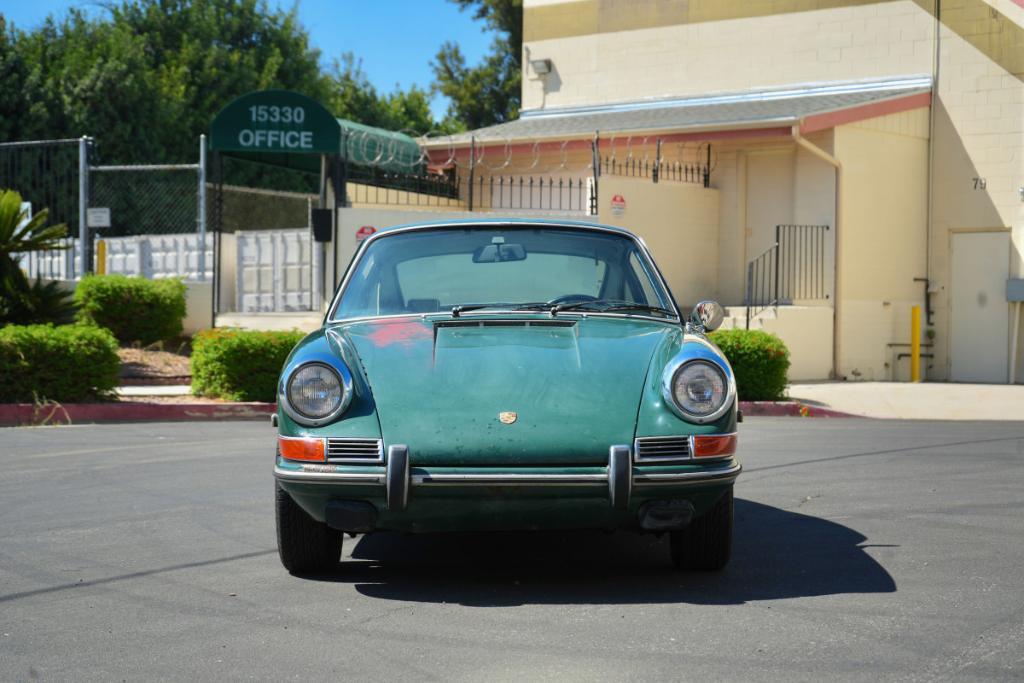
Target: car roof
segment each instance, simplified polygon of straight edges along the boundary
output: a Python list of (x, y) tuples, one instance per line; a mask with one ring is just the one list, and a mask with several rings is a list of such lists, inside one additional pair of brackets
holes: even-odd
[(590, 228), (607, 232), (615, 232), (636, 239), (637, 235), (624, 228), (588, 221), (554, 218), (488, 217), (486, 218), (464, 218), (444, 220), (425, 221), (396, 225), (378, 229), (377, 233), (382, 234), (391, 232), (450, 227), (457, 228), (487, 227), (496, 225), (518, 227), (545, 227)]

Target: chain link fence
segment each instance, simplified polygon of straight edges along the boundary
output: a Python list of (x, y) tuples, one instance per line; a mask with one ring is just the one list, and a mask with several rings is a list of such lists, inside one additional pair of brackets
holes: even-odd
[(107, 208), (110, 214), (110, 227), (94, 228), (100, 238), (114, 237), (195, 233), (199, 230), (199, 198), (196, 166), (94, 166), (90, 168), (91, 183), (88, 206)]
[[(221, 233), (234, 233), (240, 231), (250, 231), (299, 228), (308, 228), (310, 224), (310, 212), (317, 200), (316, 194), (262, 189), (224, 184), (219, 189), (209, 183), (208, 189), (213, 199), (208, 207), (208, 223)], [(217, 201), (219, 201), (221, 214), (218, 225), (215, 215)]]

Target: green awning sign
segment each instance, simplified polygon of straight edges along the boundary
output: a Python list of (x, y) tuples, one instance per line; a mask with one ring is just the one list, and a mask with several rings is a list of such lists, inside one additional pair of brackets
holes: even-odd
[(231, 152), (279, 152), (297, 154), (338, 154), (341, 142), (341, 128), (337, 120), (319, 103), (301, 94), (282, 90), (267, 90), (249, 93), (234, 100), (220, 111), (211, 124), (210, 149)]

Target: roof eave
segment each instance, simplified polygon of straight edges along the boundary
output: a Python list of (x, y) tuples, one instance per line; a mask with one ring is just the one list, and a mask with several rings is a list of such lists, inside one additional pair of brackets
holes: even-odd
[[(739, 131), (757, 131), (773, 129), (788, 129), (800, 122), (797, 116), (788, 116), (745, 121), (708, 124), (695, 124), (667, 127), (622, 129), (618, 130), (597, 130), (585, 133), (539, 136), (508, 137), (500, 136), (495, 137), (483, 136), (475, 139), (476, 144), (497, 144), (502, 145), (515, 142), (546, 143), (579, 140), (591, 140), (597, 133), (602, 139), (645, 136), (644, 137)], [(474, 142), (470, 139), (449, 140), (434, 138), (421, 140), (421, 145), (428, 150), (459, 149), (469, 148)]]

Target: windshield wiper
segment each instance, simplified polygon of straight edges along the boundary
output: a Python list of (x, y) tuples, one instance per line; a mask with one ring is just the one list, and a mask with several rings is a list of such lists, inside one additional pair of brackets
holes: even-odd
[(451, 308), (451, 315), (454, 317), (459, 317), (461, 313), (488, 308), (509, 306), (511, 304), (505, 303), (478, 303), (474, 304), (464, 304), (456, 305)]
[(641, 303), (621, 301), (599, 300), (590, 300), (556, 305), (552, 310), (553, 314), (569, 310), (584, 310), (592, 308), (602, 312), (628, 311), (633, 310), (660, 314), (672, 317), (677, 316), (674, 312), (664, 308)]
[(551, 311), (557, 305), (544, 302), (531, 302), (515, 304), (504, 302), (498, 303), (462, 304), (452, 307), (451, 311), (452, 317), (459, 317), (461, 313), (488, 308), (505, 308), (509, 310), (526, 310)]
[(533, 302), (529, 303), (517, 304), (513, 306), (513, 310), (527, 310), (550, 311), (556, 308), (558, 304), (554, 304), (545, 302)]

